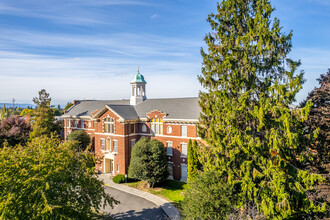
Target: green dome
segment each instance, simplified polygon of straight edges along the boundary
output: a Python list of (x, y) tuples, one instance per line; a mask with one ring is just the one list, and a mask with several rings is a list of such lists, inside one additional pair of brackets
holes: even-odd
[(136, 74), (131, 82), (132, 83), (138, 82), (142, 83), (146, 83), (145, 79), (144, 81), (144, 76), (143, 75), (139, 73), (139, 70), (137, 74)]

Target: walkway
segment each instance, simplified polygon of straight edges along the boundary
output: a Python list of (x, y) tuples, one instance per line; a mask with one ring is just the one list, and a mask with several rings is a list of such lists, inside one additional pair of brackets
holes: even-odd
[[(99, 178), (104, 181), (105, 185), (110, 187), (111, 188), (122, 191), (129, 194), (143, 198), (150, 201), (151, 202), (159, 207), (165, 212), (169, 219), (174, 220), (179, 220), (180, 218), (180, 214), (176, 208), (169, 202), (168, 201), (150, 193), (142, 191), (139, 190), (128, 186), (123, 184), (118, 184), (114, 183), (108, 174), (101, 174), (100, 173)], [(136, 199), (132, 199), (130, 200), (134, 200)]]

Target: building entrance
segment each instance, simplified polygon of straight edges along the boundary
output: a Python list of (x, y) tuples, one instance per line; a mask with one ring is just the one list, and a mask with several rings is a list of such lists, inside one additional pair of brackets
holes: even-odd
[(105, 173), (113, 173), (113, 160), (111, 159), (105, 159)]

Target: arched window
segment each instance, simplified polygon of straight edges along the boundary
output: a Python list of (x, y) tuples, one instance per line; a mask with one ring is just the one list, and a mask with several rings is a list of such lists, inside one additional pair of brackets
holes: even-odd
[(162, 119), (158, 118), (153, 118), (151, 121), (151, 129), (154, 135), (155, 134), (163, 134), (163, 123)]
[(104, 126), (104, 133), (114, 133), (115, 126), (114, 121), (114, 119), (110, 117), (106, 117), (106, 119), (105, 117), (103, 122)]
[(167, 128), (167, 133), (170, 134), (172, 133), (172, 128), (173, 127), (169, 126)]

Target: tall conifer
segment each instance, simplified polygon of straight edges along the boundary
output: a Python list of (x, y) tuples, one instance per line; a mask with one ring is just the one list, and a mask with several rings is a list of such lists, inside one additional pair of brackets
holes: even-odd
[(203, 166), (205, 170), (217, 170), (220, 176), (224, 176), (227, 183), (232, 185), (237, 196), (233, 203), (235, 207), (241, 210), (248, 210), (251, 206), (255, 207), (269, 219), (280, 219), (305, 213), (318, 212), (321, 208), (309, 201), (306, 193), (320, 177), (296, 168), (297, 160), (303, 160), (307, 147), (301, 144), (300, 137), (302, 130), (299, 122), (305, 120), (312, 104), (308, 103), (304, 108), (297, 110), (290, 109), (289, 105), (295, 101), (295, 96), (302, 87), (304, 81), (302, 72), (295, 74), (300, 61), (294, 61), (287, 58), (292, 46), (291, 40), (292, 33), (284, 34), (277, 18), (271, 19), (271, 15), (274, 10), (269, 0), (223, 0), (217, 7), (217, 14), (209, 14), (208, 20), (213, 30), (205, 36), (208, 51), (201, 50), (203, 60), (202, 73), (199, 77), (199, 81), (206, 91), (200, 93), (200, 106), (202, 110), (199, 129), (201, 136), (206, 142)]
[(50, 104), (51, 103), (51, 99), (49, 95), (49, 93), (47, 93), (45, 89), (41, 89), (43, 90), (39, 91), (39, 96), (33, 98), (33, 102), (37, 105), (35, 112), (34, 110), (34, 115), (32, 123), (32, 130), (30, 133), (30, 138), (32, 139), (38, 137), (45, 136), (50, 137), (51, 135), (55, 135), (59, 132), (61, 128), (59, 124), (55, 122), (55, 116)]
[(189, 139), (188, 150), (188, 171), (187, 180), (189, 181), (193, 180), (196, 175), (197, 175), (199, 169), (200, 170), (201, 168), (200, 163), (198, 158), (197, 149), (197, 142), (195, 139), (193, 142), (190, 140)]

